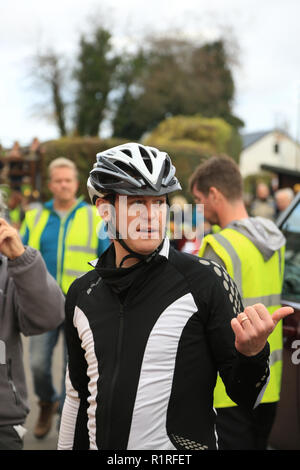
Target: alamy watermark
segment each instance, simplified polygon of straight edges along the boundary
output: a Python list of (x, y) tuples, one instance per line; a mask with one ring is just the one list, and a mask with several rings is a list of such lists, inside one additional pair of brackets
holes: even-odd
[[(165, 202), (162, 203), (156, 202), (149, 205), (143, 200), (130, 202), (127, 197), (122, 195), (118, 200), (118, 215), (114, 205), (107, 202), (101, 205), (99, 209), (99, 214), (107, 223), (109, 238), (114, 239), (120, 236), (124, 239), (129, 238), (133, 240), (142, 239), (160, 239), (162, 235), (166, 233), (173, 239), (184, 239), (189, 240), (202, 239), (204, 235), (204, 206), (201, 204), (188, 204), (181, 205), (177, 203), (169, 205)], [(98, 226), (98, 237), (104, 239), (108, 235), (101, 230), (102, 221)]]
[(294, 349), (296, 350), (292, 353), (291, 360), (294, 365), (299, 365), (300, 363), (300, 339), (296, 340), (294, 340), (291, 345), (291, 348)]

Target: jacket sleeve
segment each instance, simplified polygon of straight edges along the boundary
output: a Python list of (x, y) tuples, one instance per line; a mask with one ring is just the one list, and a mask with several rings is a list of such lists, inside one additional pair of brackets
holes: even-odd
[(25, 336), (40, 334), (55, 328), (61, 324), (64, 320), (64, 297), (61, 290), (55, 280), (49, 273), (40, 252), (28, 246), (22, 255), (14, 260), (8, 260), (8, 277), (13, 289), (14, 301), (19, 329)]
[(65, 399), (61, 418), (59, 434), (57, 450), (73, 450), (76, 425), (79, 410), (80, 406), (80, 400), (78, 392), (74, 389), (69, 377), (69, 371), (67, 367), (66, 376), (66, 395)]
[(69, 290), (66, 298), (65, 311), (66, 315), (65, 326), (66, 338), (68, 354), (68, 366), (66, 376), (66, 397), (63, 409), (59, 434), (58, 446), (58, 450), (88, 450), (90, 445), (87, 422), (88, 397), (89, 396), (88, 387), (87, 363), (85, 357), (85, 353), (76, 327), (74, 323), (74, 318), (77, 300), (80, 290), (77, 285), (77, 281), (74, 281)]
[(254, 408), (259, 404), (269, 379), (269, 356), (270, 350), (268, 342), (262, 351), (256, 356), (248, 357), (241, 354), (235, 349), (235, 336), (231, 326), (231, 319), (244, 310), (241, 298), (235, 283), (221, 266), (217, 267), (215, 263), (212, 267), (218, 274), (213, 276), (210, 293), (207, 304), (208, 314), (207, 332), (211, 350), (219, 373), (224, 383), (227, 393), (232, 400), (239, 405)]

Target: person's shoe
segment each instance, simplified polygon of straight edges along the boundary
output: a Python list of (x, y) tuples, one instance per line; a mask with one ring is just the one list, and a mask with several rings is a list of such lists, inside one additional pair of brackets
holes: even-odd
[(34, 431), (34, 436), (40, 439), (46, 436), (51, 429), (53, 416), (59, 409), (59, 401), (53, 402), (46, 402), (40, 401), (39, 404), (40, 409), (40, 413)]

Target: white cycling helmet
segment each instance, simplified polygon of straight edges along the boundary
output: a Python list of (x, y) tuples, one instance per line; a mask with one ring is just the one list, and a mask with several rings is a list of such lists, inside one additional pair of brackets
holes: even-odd
[(182, 189), (178, 180), (175, 176), (176, 169), (174, 167), (168, 154), (153, 147), (142, 145), (138, 143), (126, 143), (96, 154), (97, 161), (90, 173), (87, 184), (88, 192), (93, 204), (98, 197), (104, 197), (109, 194), (138, 195), (162, 195)]

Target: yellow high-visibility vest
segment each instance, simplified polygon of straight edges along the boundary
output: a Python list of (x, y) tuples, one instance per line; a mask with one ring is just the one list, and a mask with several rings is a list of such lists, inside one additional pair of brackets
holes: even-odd
[[(252, 305), (256, 303), (263, 303), (271, 314), (282, 305), (280, 304), (282, 288), (284, 267), (284, 246), (279, 250), (277, 250), (269, 260), (265, 261), (262, 254), (250, 240), (244, 235), (233, 229), (227, 228), (214, 235), (207, 235), (204, 239), (199, 251), (199, 256), (204, 257), (205, 249), (209, 244), (214, 251), (223, 262), (228, 273), (235, 282), (242, 298), (244, 307)], [(283, 345), (282, 330), (282, 323), (277, 326), (268, 339), (270, 346), (270, 380), (262, 399), (261, 403), (274, 402), (278, 401), (280, 396), (282, 369), (282, 349)], [(216, 408), (233, 406), (237, 405), (226, 394), (225, 387), (219, 375), (214, 392), (214, 405)]]
[[(56, 279), (62, 290), (66, 294), (72, 282), (77, 278), (93, 268), (88, 263), (97, 257), (99, 225), (103, 222), (99, 215), (95, 206), (86, 205), (77, 209), (73, 219), (69, 223), (64, 245), (63, 248), (63, 235), (68, 214), (61, 221), (58, 239), (57, 262), (57, 275)], [(41, 237), (51, 213), (46, 207), (41, 209), (34, 209), (27, 212), (25, 218), (25, 224), (29, 231), (29, 236), (28, 245), (39, 250)]]
[(11, 222), (11, 223), (18, 224), (22, 222), (22, 212), (20, 207), (19, 206), (9, 211), (9, 218)]

